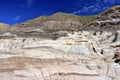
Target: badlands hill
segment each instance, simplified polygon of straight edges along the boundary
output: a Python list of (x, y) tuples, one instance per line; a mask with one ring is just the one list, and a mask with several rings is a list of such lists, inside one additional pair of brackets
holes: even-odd
[(78, 31), (83, 27), (91, 22), (95, 17), (96, 16), (79, 16), (71, 14), (68, 14), (59, 12), (57, 13), (56, 13), (50, 16), (43, 16), (30, 20), (29, 20), (25, 22), (13, 25), (13, 27), (11, 27), (10, 32), (14, 34), (17, 34), (21, 36), (40, 36), (45, 37), (56, 38), (62, 36), (66, 36), (68, 31)]
[[(120, 9), (120, 6), (117, 6), (113, 7), (109, 9), (98, 15), (90, 16), (79, 16), (71, 14), (63, 13), (59, 12), (54, 14), (50, 16), (41, 16), (37, 18), (30, 20), (29, 20), (25, 22), (13, 25), (12, 26), (11, 28), (7, 29), (6, 28), (7, 32), (13, 33), (11, 34), (16, 34), (20, 36), (24, 36), (28, 37), (32, 36), (33, 37), (47, 37), (55, 39), (61, 36), (67, 36), (67, 33), (72, 31), (89, 30), (101, 31), (105, 30), (110, 31), (108, 30), (115, 31), (119, 29), (120, 29), (120, 11), (119, 13)], [(2, 30), (3, 33), (6, 30)]]
[(27, 21), (19, 24), (15, 24), (14, 26), (19, 27), (35, 27), (39, 28), (41, 27), (47, 30), (59, 31), (60, 30), (67, 30), (69, 31), (78, 30), (92, 21), (95, 17), (96, 16), (76, 16), (78, 15), (63, 13), (60, 12), (56, 13), (50, 16), (41, 16), (37, 18), (30, 20)]
[[(110, 9), (97, 16), (90, 16), (86, 17), (82, 16), (82, 17), (70, 14), (61, 13), (57, 13), (51, 16), (44, 16), (18, 24), (13, 25), (13, 27), (8, 28), (6, 24), (1, 24), (0, 27), (1, 31), (0, 36), (0, 80), (120, 80), (120, 40), (119, 17), (119, 6)], [(6, 31), (2, 30), (5, 29)], [(83, 29), (84, 26), (85, 28)], [(83, 30), (86, 29), (88, 30)], [(47, 38), (42, 38), (45, 37)]]
[[(98, 30), (96, 31), (104, 30), (108, 30), (115, 31), (119, 29), (120, 29), (120, 6), (115, 6), (107, 10), (100, 14), (92, 16), (78, 16), (76, 15), (63, 13), (59, 12), (54, 14), (50, 16), (43, 16), (30, 20), (29, 20), (25, 22), (13, 25), (12, 29), (11, 30), (13, 29), (12, 33), (13, 32), (15, 32), (21, 34), (34, 34), (36, 33), (32, 33), (35, 32), (36, 32), (35, 30), (37, 29), (37, 34), (38, 33), (38, 29), (40, 29), (39, 33), (40, 32), (44, 32), (42, 31), (46, 32), (40, 35), (42, 36), (46, 36), (47, 35), (50, 34), (53, 36), (55, 34), (52, 32), (63, 31), (74, 31), (85, 30), (83, 29), (88, 30)], [(30, 32), (28, 31), (32, 31), (31, 30), (34, 32)], [(28, 32), (30, 33), (25, 33)], [(17, 28), (17, 32), (16, 30)], [(47, 34), (45, 33), (49, 33)], [(46, 34), (46, 35), (45, 35), (43, 34)]]
[(71, 14), (63, 13), (59, 12), (54, 14), (50, 16), (43, 16), (30, 20), (27, 21), (19, 24), (15, 24), (14, 26), (19, 27), (26, 27), (24, 28), (28, 27), (41, 28), (47, 31), (58, 31), (62, 30), (73, 31), (77, 31), (81, 29), (87, 28), (88, 29), (100, 30), (101, 29), (106, 30), (104, 29), (109, 30), (113, 30), (113, 29), (115, 30), (120, 29), (120, 6), (114, 6), (100, 14), (92, 16), (79, 16)]

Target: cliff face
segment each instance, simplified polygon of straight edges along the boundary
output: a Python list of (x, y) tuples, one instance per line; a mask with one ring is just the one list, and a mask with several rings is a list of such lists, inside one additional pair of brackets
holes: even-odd
[(118, 31), (118, 36), (116, 37), (112, 32), (108, 32), (106, 31), (102, 32), (86, 31), (83, 31), (79, 32), (74, 32), (74, 34), (68, 33), (68, 37), (61, 37), (56, 40), (38, 38), (30, 37), (32, 38), (17, 37), (4, 39), (0, 39), (0, 79), (3, 80), (11, 80), (15, 79), (24, 80), (62, 80), (60, 79), (69, 80), (97, 80), (105, 80), (110, 79), (119, 80), (120, 76), (120, 65), (117, 63), (120, 63), (119, 53), (120, 49), (120, 31)]

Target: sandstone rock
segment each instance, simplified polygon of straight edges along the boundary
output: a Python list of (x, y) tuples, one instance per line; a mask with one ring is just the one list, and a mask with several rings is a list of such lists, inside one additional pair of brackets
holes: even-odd
[[(74, 15), (70, 15), (58, 13), (54, 15), (46, 17), (45, 16), (28, 21), (24, 23), (17, 24), (7, 30), (8, 29), (4, 27), (6, 26), (10, 26), (5, 24), (0, 24), (0, 28), (2, 28), (3, 32), (1, 30), (1, 37), (10, 37), (8, 38), (0, 38), (0, 80), (55, 80), (119, 80), (120, 78), (120, 51), (119, 53), (120, 47), (120, 30), (119, 32), (120, 19), (117, 18), (120, 17), (119, 13), (120, 7), (115, 7), (107, 11), (102, 14), (90, 24), (89, 29), (90, 30), (83, 31), (85, 30), (78, 31), (81, 27), (82, 26), (81, 21), (83, 21), (86, 19), (80, 19), (86, 17), (79, 17)], [(45, 36), (48, 38), (41, 38), (41, 36)], [(96, 27), (94, 32), (94, 28), (90, 29), (92, 27)], [(55, 40), (49, 39), (51, 38), (55, 38)], [(87, 24), (86, 22), (85, 25)]]
[[(39, 38), (31, 38), (19, 37), (4, 39), (0, 39), (0, 66), (1, 64), (0, 71), (0, 78), (3, 80), (7, 79), (11, 77), (13, 78), (11, 79), (37, 80), (37, 79), (44, 80), (54, 80), (58, 79), (58, 80), (62, 79), (67, 80), (74, 80), (74, 79), (78, 80), (80, 79), (91, 80), (112, 79), (119, 80), (119, 76), (120, 72), (118, 64), (114, 63), (114, 59), (112, 59), (114, 53), (118, 51), (119, 51), (119, 47), (115, 46), (119, 44), (119, 41), (112, 42), (112, 40), (115, 35), (110, 32), (96, 32), (96, 35), (93, 35), (93, 32), (89, 32), (85, 31), (81, 32), (80, 30), (80, 32), (68, 33), (68, 36), (64, 37), (61, 37), (55, 40)], [(119, 62), (119, 55), (117, 52), (115, 55), (115, 62)], [(113, 36), (110, 40), (110, 37), (108, 36)]]
[(9, 32), (3, 34), (2, 35), (1, 33), (0, 38), (10, 38), (17, 37), (17, 35), (16, 34), (12, 34)]
[(35, 30), (26, 31), (26, 33), (32, 33), (36, 32), (40, 33), (44, 33), (45, 31), (41, 29), (33, 29)]
[(69, 52), (72, 52), (80, 54), (87, 56), (91, 55), (90, 54), (90, 52), (88, 48), (87, 48), (83, 45), (73, 45), (75, 46), (71, 46), (69, 50)]
[(108, 49), (103, 49), (103, 53), (101, 53), (105, 56), (113, 56), (114, 54), (117, 50), (117, 49), (110, 48)]
[(116, 48), (116, 47), (120, 47), (120, 41), (116, 42), (115, 42), (111, 44), (110, 45), (110, 46)]
[(96, 63), (92, 61), (88, 61), (88, 63), (86, 64), (88, 68), (89, 69), (93, 70), (97, 70), (98, 68), (98, 67), (97, 63)]
[(58, 35), (59, 35), (59, 37), (65, 36), (64, 37), (68, 35), (69, 32), (67, 31), (56, 31), (58, 32), (53, 32)]

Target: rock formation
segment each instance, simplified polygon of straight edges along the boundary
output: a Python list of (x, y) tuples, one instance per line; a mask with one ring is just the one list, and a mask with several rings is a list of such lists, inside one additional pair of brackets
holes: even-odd
[(97, 28), (95, 29), (101, 30), (99, 29), (106, 30), (116, 30), (120, 29), (120, 11), (119, 13), (120, 9), (120, 6), (116, 6), (114, 7), (113, 7), (103, 12), (103, 13), (96, 17), (94, 21), (88, 25), (88, 27)]
[[(2, 32), (0, 34), (0, 80), (119, 80), (120, 78), (120, 33), (119, 24), (114, 24), (112, 27), (118, 26), (116, 27), (119, 28), (111, 31), (108, 25), (103, 25), (105, 26), (102, 30), (101, 27), (97, 24), (104, 24), (113, 23), (114, 21), (118, 23), (119, 21), (118, 17), (114, 19), (113, 20), (112, 13), (117, 13), (117, 10), (119, 10), (119, 7), (114, 7), (116, 8), (111, 8), (109, 12), (109, 10), (100, 15), (101, 16), (105, 16), (103, 20), (103, 17), (99, 17), (99, 19), (96, 19), (95, 24), (94, 22), (89, 26), (89, 30), (84, 30), (79, 27), (83, 25), (81, 17), (79, 17), (74, 15), (70, 15), (58, 13), (48, 17), (45, 17), (37, 18), (33, 20), (27, 22), (14, 25), (14, 26), (7, 29), (7, 28)], [(98, 30), (92, 30), (91, 26), (95, 26), (93, 25), (97, 25)], [(112, 17), (112, 19), (110, 18), (108, 17)]]
[(62, 80), (60, 79), (69, 80), (77, 80), (81, 79), (88, 80), (94, 79), (92, 80), (103, 80), (110, 79), (119, 80), (120, 69), (120, 65), (118, 63), (119, 57), (116, 53), (120, 50), (119, 41), (120, 40), (116, 40), (114, 43), (113, 40), (115, 38), (115, 34), (111, 32), (107, 32), (105, 31), (101, 33), (102, 32), (98, 32), (97, 31), (95, 36), (95, 32), (91, 31), (80, 31), (78, 32), (70, 33), (69, 32), (67, 37), (61, 37), (56, 40), (47, 39), (31, 37), (32, 38), (17, 37), (4, 39), (0, 39), (0, 53), (1, 51), (0, 60), (0, 71), (1, 71), (0, 75), (0, 79), (3, 80), (7, 80), (9, 77), (9, 80), (15, 79), (26, 80), (30, 79), (33, 80), (57, 80), (55, 79)]

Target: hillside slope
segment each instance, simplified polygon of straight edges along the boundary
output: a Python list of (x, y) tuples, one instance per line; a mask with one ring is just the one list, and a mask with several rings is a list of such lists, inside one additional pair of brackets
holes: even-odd
[(12, 33), (23, 36), (36, 36), (49, 37), (53, 37), (51, 38), (56, 37), (54, 38), (61, 36), (66, 36), (67, 32), (65, 31), (78, 31), (88, 24), (92, 21), (93, 21), (96, 16), (79, 16), (71, 14), (63, 13), (60, 12), (56, 13), (50, 16), (41, 16), (37, 18), (30, 20), (29, 20), (25, 22), (13, 25), (13, 27), (11, 27), (9, 31)]
[[(59, 27), (64, 26), (64, 27), (66, 30), (69, 29), (72, 25), (72, 28), (69, 30), (75, 30), (74, 27), (76, 27), (76, 26), (80, 28), (86, 25), (91, 22), (94, 18), (96, 16), (79, 16), (71, 14), (63, 13), (60, 12), (56, 13), (50, 16), (41, 16), (37, 18), (30, 20), (27, 21), (19, 24), (15, 24), (14, 26), (19, 27), (35, 27), (39, 28), (42, 27), (46, 29), (46, 28), (50, 29), (47, 27), (45, 27), (49, 25), (50, 27), (49, 22), (53, 28), (51, 29), (58, 27), (61, 28)], [(66, 28), (66, 25), (68, 25), (70, 26), (67, 26), (67, 29)], [(64, 30), (62, 27), (61, 30)], [(54, 27), (55, 25), (56, 27)]]

